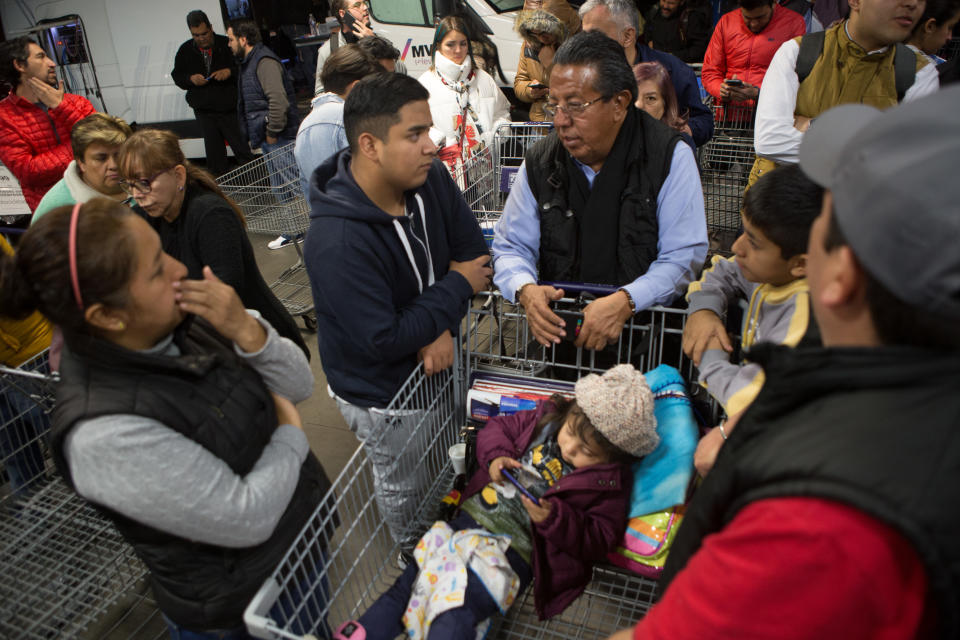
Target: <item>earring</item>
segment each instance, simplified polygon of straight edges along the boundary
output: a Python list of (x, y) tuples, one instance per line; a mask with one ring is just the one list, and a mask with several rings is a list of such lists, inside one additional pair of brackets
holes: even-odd
[(123, 331), (125, 330), (126, 326), (124, 322), (123, 321), (119, 321), (118, 328), (118, 330)]
[(178, 191), (182, 191), (184, 190), (184, 186), (182, 185), (178, 187)]

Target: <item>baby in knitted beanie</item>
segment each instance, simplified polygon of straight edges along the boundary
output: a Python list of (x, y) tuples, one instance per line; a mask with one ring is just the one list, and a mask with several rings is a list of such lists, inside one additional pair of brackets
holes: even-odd
[[(480, 466), (466, 487), (460, 513), (449, 524), (451, 540), (438, 536), (438, 524), (417, 545), (417, 564), (411, 563), (390, 589), (356, 621), (345, 623), (334, 637), (338, 640), (353, 637), (344, 630), (364, 629), (366, 640), (391, 639), (406, 632), (408, 638), (439, 637), (478, 625), (492, 615), (506, 610), (531, 581), (535, 581), (534, 602), (538, 614), (545, 619), (562, 612), (584, 589), (591, 577), (593, 564), (604, 559), (625, 536), (628, 504), (632, 485), (631, 462), (653, 451), (658, 445), (653, 395), (643, 375), (630, 365), (619, 365), (601, 375), (588, 375), (576, 383), (574, 400), (559, 395), (538, 403), (537, 409), (492, 418), (478, 434), (476, 458)], [(459, 564), (444, 551), (455, 547), (460, 556), (475, 558), (485, 553), (465, 540), (482, 540), (507, 548), (484, 568), (471, 561), (469, 572), (462, 572)], [(423, 604), (445, 602), (441, 609)], [(507, 481), (508, 472), (522, 489)]]

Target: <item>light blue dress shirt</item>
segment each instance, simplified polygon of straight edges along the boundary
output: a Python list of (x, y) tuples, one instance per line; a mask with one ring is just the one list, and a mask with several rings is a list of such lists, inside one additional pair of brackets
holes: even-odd
[[(634, 311), (671, 303), (687, 286), (703, 264), (708, 249), (703, 194), (699, 174), (692, 151), (687, 144), (676, 144), (671, 161), (670, 171), (657, 196), (658, 255), (645, 274), (623, 287), (634, 301)], [(530, 189), (524, 161), (517, 173), (501, 218), (496, 225), (493, 246), (494, 281), (506, 299), (515, 301), (516, 292), (525, 284), (537, 282), (540, 238), (540, 220), (536, 201)], [(574, 159), (592, 187), (597, 172)]]

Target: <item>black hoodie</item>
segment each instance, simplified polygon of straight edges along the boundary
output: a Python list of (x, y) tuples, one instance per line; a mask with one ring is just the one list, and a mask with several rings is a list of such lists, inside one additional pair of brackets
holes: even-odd
[[(471, 286), (461, 274), (449, 270), (450, 261), (469, 261), (488, 252), (479, 225), (443, 164), (435, 159), (424, 184), (406, 194), (408, 216), (396, 218), (376, 206), (357, 185), (350, 170), (350, 149), (345, 149), (327, 159), (313, 174), (310, 181), (311, 223), (306, 242), (305, 257), (317, 313), (319, 353), (329, 385), (340, 398), (362, 407), (386, 407), (417, 364), (417, 352), (448, 329), (456, 336), (472, 292)], [(427, 241), (436, 281), (430, 286), (418, 195), (422, 201), (426, 222)], [(416, 273), (394, 221), (400, 223), (418, 265)]]

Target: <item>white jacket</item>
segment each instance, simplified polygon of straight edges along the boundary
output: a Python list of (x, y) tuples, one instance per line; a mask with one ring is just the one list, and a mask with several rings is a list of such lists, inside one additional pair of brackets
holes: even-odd
[[(467, 78), (472, 70), (469, 56), (462, 65), (457, 65), (438, 52), (436, 56), (435, 69), (425, 72), (418, 80), (430, 93), (429, 104), (433, 121), (430, 136), (434, 143), (441, 147), (459, 143), (457, 120), (464, 112), (464, 107), (468, 102), (476, 116), (480, 140), (489, 146), (499, 125), (510, 122), (508, 100), (490, 75), (478, 68), (466, 87), (466, 102), (450, 85), (456, 85), (460, 78)], [(441, 72), (449, 84), (444, 84), (440, 77)]]

